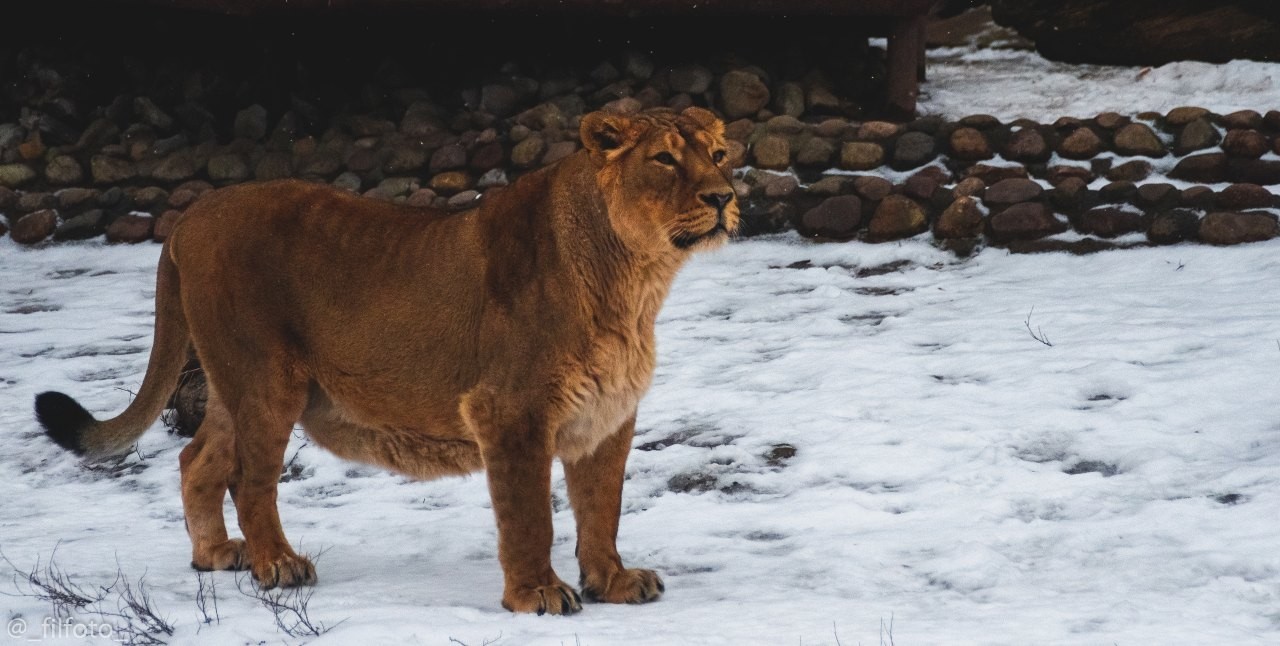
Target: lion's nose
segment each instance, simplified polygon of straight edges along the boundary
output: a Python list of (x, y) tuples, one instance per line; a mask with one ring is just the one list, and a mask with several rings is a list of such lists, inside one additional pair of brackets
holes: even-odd
[(714, 207), (719, 211), (723, 210), (725, 206), (731, 202), (734, 196), (732, 192), (724, 193), (704, 193), (698, 196), (705, 203)]

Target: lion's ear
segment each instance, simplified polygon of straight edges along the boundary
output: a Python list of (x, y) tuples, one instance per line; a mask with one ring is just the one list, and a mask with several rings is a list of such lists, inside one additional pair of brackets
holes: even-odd
[(630, 117), (621, 114), (602, 112), (592, 112), (582, 118), (580, 128), (580, 136), (585, 148), (592, 153), (609, 157), (622, 152), (634, 144), (638, 137), (636, 125)]
[(712, 112), (703, 108), (692, 106), (682, 110), (681, 115), (693, 121), (703, 128), (718, 137), (722, 137), (724, 133), (724, 123)]

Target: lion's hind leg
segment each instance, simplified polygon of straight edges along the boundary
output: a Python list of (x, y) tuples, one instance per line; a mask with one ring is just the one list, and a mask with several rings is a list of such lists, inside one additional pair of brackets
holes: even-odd
[(193, 547), (192, 567), (198, 570), (244, 569), (247, 565), (244, 540), (229, 539), (223, 517), (223, 506), (235, 460), (232, 423), (229, 412), (212, 390), (208, 398), (205, 416), (193, 440), (183, 449), (180, 458), (182, 496), (187, 528)]
[[(238, 364), (212, 360), (205, 363), (211, 389), (218, 393), (230, 414), (233, 462), (228, 481), (229, 490), (236, 508), (238, 523), (244, 536), (247, 565), (259, 586), (265, 589), (315, 584), (316, 572), (311, 561), (293, 550), (286, 539), (277, 510), (277, 487), (289, 438), (306, 402), (306, 382), (300, 379), (297, 372), (284, 365), (262, 358), (270, 354), (263, 352), (256, 355), (258, 360), (244, 360), (254, 354), (240, 354)], [(237, 365), (224, 371), (221, 366)]]

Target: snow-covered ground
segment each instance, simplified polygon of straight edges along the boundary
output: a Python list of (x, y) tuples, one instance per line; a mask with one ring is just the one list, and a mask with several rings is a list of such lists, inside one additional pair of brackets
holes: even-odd
[[(497, 606), (502, 583), (483, 477), (420, 483), (340, 460), (297, 439), (289, 454), (301, 473), (279, 487), (286, 533), (304, 552), (323, 552), (309, 618), (332, 627), (316, 644), (881, 644), (1264, 644), (1280, 640), (1280, 240), (1230, 248), (1183, 246), (1095, 254), (1015, 256), (992, 248), (960, 261), (919, 239), (890, 244), (814, 244), (788, 235), (740, 241), (692, 263), (682, 274), (659, 321), (659, 371), (642, 409), (624, 500), (619, 546), (628, 563), (660, 570), (668, 587), (661, 602), (635, 607), (592, 605), (572, 618), (513, 616)], [(234, 573), (214, 573), (219, 622), (202, 624), (178, 492), (177, 454), (183, 443), (156, 426), (123, 464), (89, 469), (43, 438), (31, 416), (32, 397), (46, 388), (68, 391), (100, 415), (119, 411), (140, 381), (150, 344), (154, 264), (160, 248), (79, 243), (28, 251), (3, 240), (0, 254), (0, 553), (24, 572), (51, 558), (88, 588), (144, 575), (156, 609), (177, 627), (170, 643), (293, 643), (259, 601), (237, 591)], [(1160, 93), (1133, 85), (1138, 69), (1051, 65), (1032, 55), (934, 53), (958, 60), (934, 62), (923, 108), (950, 116), (986, 112), (1005, 118), (1155, 109), (1193, 102), (1217, 110), (1278, 107), (1279, 65), (1165, 66), (1144, 76), (1180, 75)], [(0, 596), (10, 637), (80, 644), (74, 629), (40, 639), (50, 605), (27, 596)], [(565, 580), (576, 581), (572, 515), (558, 474), (555, 564)], [(0, 593), (16, 592), (0, 562)]]
[(929, 81), (921, 86), (920, 112), (954, 118), (975, 114), (990, 114), (1007, 121), (1023, 117), (1049, 124), (1063, 116), (1090, 118), (1107, 111), (1131, 114), (1146, 111), (1163, 113), (1180, 106), (1199, 106), (1221, 115), (1248, 108), (1262, 112), (1280, 108), (1280, 64), (1241, 60), (1216, 65), (1186, 60), (1148, 68), (1057, 63), (1026, 51), (1014, 49), (938, 48), (929, 51), (928, 66)]

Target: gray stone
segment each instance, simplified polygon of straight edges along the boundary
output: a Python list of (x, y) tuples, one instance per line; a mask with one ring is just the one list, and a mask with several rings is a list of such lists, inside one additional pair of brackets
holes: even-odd
[(1043, 192), (1043, 188), (1036, 182), (1029, 179), (1011, 178), (998, 181), (986, 189), (983, 200), (988, 204), (994, 207), (1008, 206), (1014, 204), (1039, 199)]
[(69, 219), (57, 226), (53, 233), (53, 239), (59, 241), (89, 239), (105, 233), (104, 218), (104, 211), (100, 209), (92, 209)]
[(128, 160), (116, 157), (104, 155), (94, 155), (90, 161), (91, 174), (94, 182), (98, 184), (115, 184), (133, 179), (138, 174), (135, 164)]
[(448, 170), (460, 169), (467, 165), (467, 155), (466, 150), (461, 144), (451, 144), (437, 149), (432, 155), (428, 164), (428, 172), (433, 175)]
[(935, 139), (927, 134), (919, 132), (908, 132), (899, 137), (894, 148), (892, 165), (895, 169), (904, 170), (918, 167), (932, 160), (936, 155)]
[(47, 209), (28, 214), (17, 220), (10, 231), (10, 237), (16, 242), (22, 244), (36, 244), (48, 238), (55, 230), (57, 222), (57, 215), (53, 210)]
[(136, 97), (133, 102), (135, 112), (144, 122), (160, 131), (167, 131), (173, 126), (173, 118), (166, 113), (147, 97)]
[(1180, 155), (1184, 155), (1199, 150), (1216, 146), (1221, 140), (1221, 136), (1215, 127), (1205, 118), (1199, 118), (1186, 123), (1176, 135), (1174, 143), (1174, 153)]
[(24, 185), (37, 177), (36, 172), (26, 165), (18, 163), (0, 164), (0, 186), (8, 188), (16, 188)]
[(700, 65), (686, 65), (671, 69), (668, 74), (668, 83), (673, 91), (679, 93), (700, 94), (706, 92), (712, 81), (713, 77), (710, 70)]
[(803, 88), (798, 84), (791, 82), (779, 84), (778, 90), (773, 99), (773, 109), (778, 114), (797, 118), (803, 115), (805, 108), (805, 97)]
[(1003, 242), (1036, 239), (1065, 231), (1066, 226), (1056, 218), (1048, 207), (1038, 202), (1024, 202), (1012, 206), (988, 218), (988, 228), (992, 238)]
[(888, 195), (879, 203), (868, 224), (867, 238), (871, 241), (885, 241), (909, 237), (925, 231), (928, 226), (926, 214), (921, 206), (909, 198), (898, 195)]
[(262, 105), (254, 104), (237, 112), (234, 122), (233, 131), (236, 137), (258, 142), (265, 137), (268, 129), (267, 116), (267, 111)]
[(943, 239), (975, 238), (981, 235), (984, 225), (984, 215), (975, 198), (967, 196), (959, 196), (951, 205), (944, 209), (934, 227), (934, 233), (936, 237)]
[(213, 156), (209, 159), (207, 171), (210, 179), (216, 183), (225, 183), (242, 181), (249, 178), (250, 169), (241, 155), (226, 153)]
[(1114, 143), (1117, 152), (1123, 155), (1136, 156), (1143, 156), (1155, 158), (1166, 156), (1167, 151), (1164, 145), (1148, 125), (1140, 123), (1131, 123), (1120, 128), (1115, 134)]
[(787, 138), (775, 135), (766, 135), (756, 142), (751, 151), (757, 167), (772, 170), (785, 170), (790, 166), (791, 158), (790, 144)]
[(857, 196), (843, 195), (826, 199), (817, 206), (805, 212), (796, 223), (797, 230), (804, 236), (841, 240), (850, 239), (856, 236), (861, 224), (861, 201)]
[(1206, 215), (1200, 223), (1199, 234), (1201, 240), (1214, 245), (1231, 245), (1272, 239), (1280, 235), (1280, 227), (1275, 216), (1269, 213), (1251, 212), (1213, 212)]
[(721, 104), (726, 117), (730, 120), (754, 115), (768, 104), (770, 97), (769, 89), (759, 77), (754, 74), (739, 70), (734, 70), (728, 72), (721, 77), (719, 87)]

